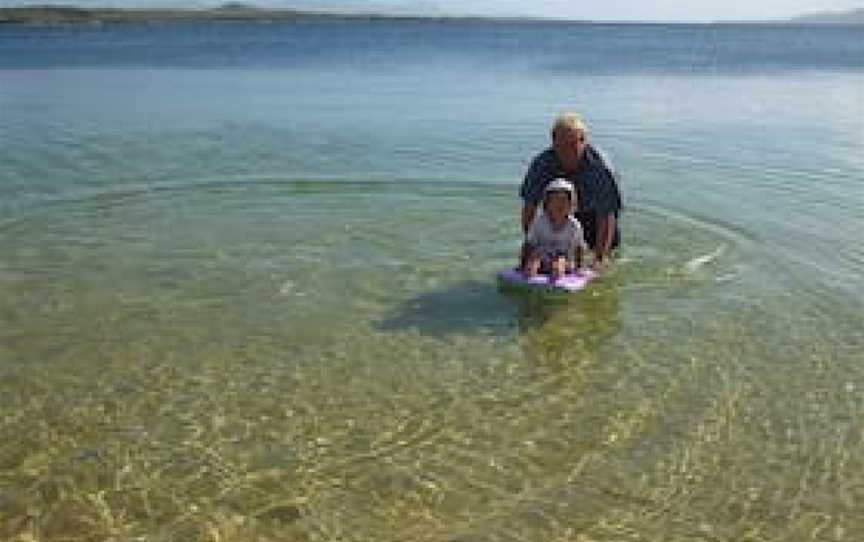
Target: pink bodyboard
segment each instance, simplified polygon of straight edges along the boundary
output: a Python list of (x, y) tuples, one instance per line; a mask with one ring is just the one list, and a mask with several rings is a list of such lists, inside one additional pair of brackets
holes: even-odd
[(582, 269), (575, 273), (567, 274), (556, 280), (552, 280), (546, 275), (538, 275), (528, 278), (524, 276), (516, 269), (509, 269), (501, 272), (497, 275), (499, 287), (505, 289), (531, 290), (562, 293), (571, 293), (583, 289), (596, 276), (595, 272), (589, 269)]

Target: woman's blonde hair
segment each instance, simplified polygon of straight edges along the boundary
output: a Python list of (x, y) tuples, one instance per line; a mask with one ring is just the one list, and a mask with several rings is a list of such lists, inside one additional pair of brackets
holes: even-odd
[(553, 136), (561, 130), (570, 130), (580, 132), (584, 135), (587, 134), (588, 130), (587, 125), (579, 115), (574, 113), (563, 113), (554, 120), (551, 132)]

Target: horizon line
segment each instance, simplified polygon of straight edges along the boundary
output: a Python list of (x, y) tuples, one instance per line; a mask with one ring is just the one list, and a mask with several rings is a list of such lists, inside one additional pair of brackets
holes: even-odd
[(97, 6), (84, 6), (73, 3), (58, 3), (30, 2), (12, 6), (0, 6), (0, 12), (6, 11), (23, 10), (31, 11), (38, 10), (128, 13), (167, 13), (202, 14), (223, 13), (225, 18), (212, 20), (229, 22), (231, 12), (235, 13), (243, 19), (252, 20), (257, 12), (263, 19), (269, 14), (305, 16), (327, 18), (367, 18), (401, 20), (481, 20), (511, 22), (550, 22), (600, 24), (680, 24), (684, 25), (753, 24), (860, 24), (855, 21), (837, 21), (811, 20), (815, 18), (836, 15), (853, 15), (864, 11), (863, 9), (811, 12), (783, 18), (690, 20), (683, 19), (582, 19), (537, 15), (521, 15), (463, 14), (443, 13), (439, 14), (421, 13), (416, 14), (375, 11), (322, 11), (288, 7), (270, 6), (260, 6), (250, 3), (229, 1), (209, 6), (150, 6), (142, 5), (117, 7), (109, 5)]

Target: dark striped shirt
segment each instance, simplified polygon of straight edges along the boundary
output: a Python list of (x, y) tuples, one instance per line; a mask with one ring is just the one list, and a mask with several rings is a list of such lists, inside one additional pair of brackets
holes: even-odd
[(583, 213), (593, 212), (597, 214), (618, 214), (622, 207), (622, 202), (616, 177), (608, 160), (596, 149), (590, 145), (586, 145), (584, 154), (577, 165), (575, 172), (569, 175), (565, 173), (555, 152), (550, 148), (537, 155), (533, 160), (526, 174), (519, 194), (525, 201), (538, 205), (542, 202), (544, 188), (555, 178), (565, 178), (573, 184), (577, 191), (579, 199), (579, 210)]

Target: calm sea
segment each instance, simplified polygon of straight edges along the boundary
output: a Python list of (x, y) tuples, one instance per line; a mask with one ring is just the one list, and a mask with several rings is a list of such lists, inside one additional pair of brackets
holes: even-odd
[[(864, 40), (861, 27), (742, 25), (622, 25), (504, 22), (316, 22), (287, 23), (0, 27), (0, 539), (18, 541), (173, 540), (400, 541), (856, 541), (864, 539)], [(519, 244), (517, 188), (532, 155), (545, 147), (552, 117), (564, 110), (580, 111), (621, 174), (623, 247), (615, 267), (589, 289), (563, 303), (497, 292), (494, 272), (513, 264)]]

